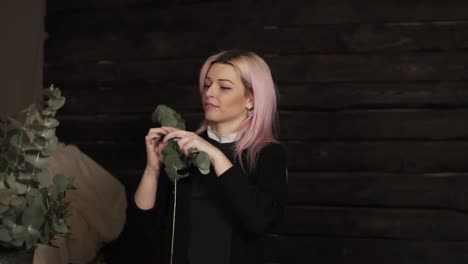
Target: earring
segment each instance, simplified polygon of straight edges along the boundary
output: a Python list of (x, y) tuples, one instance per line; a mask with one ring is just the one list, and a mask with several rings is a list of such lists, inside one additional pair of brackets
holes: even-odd
[(249, 108), (246, 108), (247, 110), (246, 114), (248, 118), (249, 117), (251, 116), (253, 111), (253, 107)]

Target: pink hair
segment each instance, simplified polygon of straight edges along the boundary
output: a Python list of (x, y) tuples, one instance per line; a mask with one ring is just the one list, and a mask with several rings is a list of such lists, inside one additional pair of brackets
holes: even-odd
[[(219, 63), (232, 65), (236, 70), (240, 76), (245, 88), (246, 93), (253, 95), (254, 101), (254, 105), (252, 113), (242, 124), (238, 132), (244, 135), (236, 142), (235, 153), (234, 157), (239, 161), (243, 170), (245, 170), (242, 160), (242, 152), (247, 149), (247, 166), (250, 172), (254, 168), (260, 150), (267, 144), (271, 142), (278, 142), (275, 138), (277, 134), (278, 121), (277, 106), (277, 92), (268, 65), (263, 59), (253, 52), (245, 51), (232, 50), (222, 52), (209, 57), (204, 64), (201, 69), (199, 80), (200, 93), (203, 93), (206, 75), (212, 64)], [(201, 133), (207, 129), (208, 123), (205, 119), (196, 132)]]

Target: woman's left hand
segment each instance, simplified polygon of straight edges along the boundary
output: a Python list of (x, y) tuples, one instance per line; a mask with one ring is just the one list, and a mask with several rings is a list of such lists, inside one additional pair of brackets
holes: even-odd
[(183, 130), (173, 127), (161, 127), (169, 132), (169, 133), (164, 136), (163, 144), (166, 144), (168, 140), (173, 139), (177, 142), (181, 151), (187, 156), (190, 149), (195, 149), (199, 151), (203, 151), (207, 153), (209, 157), (212, 166), (213, 166), (215, 173), (218, 177), (224, 173), (228, 169), (234, 165), (231, 162), (223, 153), (223, 152), (202, 138), (196, 133)]
[(172, 139), (177, 142), (181, 151), (187, 156), (190, 149), (195, 149), (199, 151), (203, 151), (207, 153), (211, 161), (214, 155), (218, 149), (197, 134), (193, 132), (183, 130), (173, 127), (161, 127), (169, 132), (167, 135), (164, 136), (163, 144)]

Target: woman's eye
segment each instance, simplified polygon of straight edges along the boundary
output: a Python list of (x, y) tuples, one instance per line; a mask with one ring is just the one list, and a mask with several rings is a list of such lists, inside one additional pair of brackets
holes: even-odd
[(232, 88), (225, 86), (221, 86), (221, 89), (227, 90)]
[(204, 89), (206, 89), (210, 87), (210, 85), (206, 84), (204, 85)]

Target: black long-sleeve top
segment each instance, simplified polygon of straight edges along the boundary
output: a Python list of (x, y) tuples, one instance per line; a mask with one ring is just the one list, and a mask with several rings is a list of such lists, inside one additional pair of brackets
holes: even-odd
[[(233, 162), (233, 166), (217, 177), (212, 167), (208, 175), (201, 174), (197, 168), (191, 168), (189, 177), (179, 180), (177, 184), (177, 199), (173, 264), (224, 264), (236, 264), (263, 263), (263, 249), (262, 238), (265, 233), (271, 230), (277, 221), (282, 217), (287, 197), (287, 174), (286, 151), (283, 145), (278, 143), (270, 143), (263, 147), (259, 154), (254, 171), (248, 174), (244, 173), (238, 162), (234, 160), (234, 143), (222, 143), (210, 138), (205, 131), (201, 136), (210, 143), (219, 149)], [(162, 169), (159, 179), (155, 207), (149, 210), (141, 210), (134, 204), (137, 221), (133, 223), (140, 232), (157, 236), (158, 242), (154, 249), (161, 258), (159, 263), (169, 263), (172, 232), (173, 202), (174, 185), (169, 180)]]

